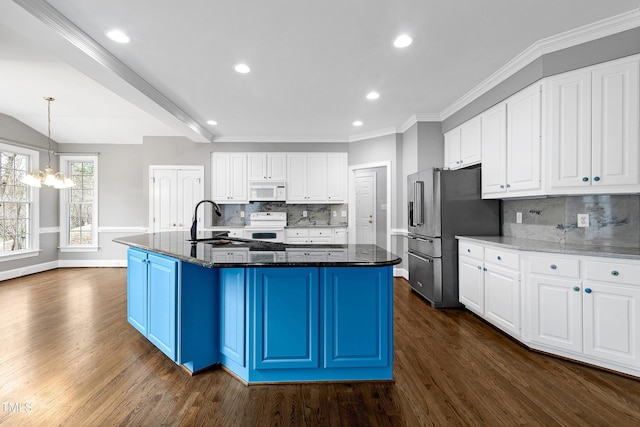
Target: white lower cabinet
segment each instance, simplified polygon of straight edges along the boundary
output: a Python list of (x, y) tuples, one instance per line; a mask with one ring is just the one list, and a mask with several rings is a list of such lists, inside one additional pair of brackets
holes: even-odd
[(512, 251), (491, 247), (485, 247), (461, 241), (459, 245), (459, 300), (466, 308), (482, 317), (489, 322), (512, 335), (520, 337), (521, 315), (519, 255)]
[(532, 347), (608, 368), (640, 376), (640, 328), (638, 324), (640, 311), (640, 263), (636, 261), (603, 261), (599, 258), (542, 254), (528, 255), (527, 268), (528, 273), (526, 306), (528, 311), (527, 336)]
[(458, 246), (459, 260), (459, 300), (468, 309), (533, 349), (640, 377), (640, 260), (559, 254), (519, 250), (506, 250), (494, 243), (483, 244), (480, 240), (460, 238)]

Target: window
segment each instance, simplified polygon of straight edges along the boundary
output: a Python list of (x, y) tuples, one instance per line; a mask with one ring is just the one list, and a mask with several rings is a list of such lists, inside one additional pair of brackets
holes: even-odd
[(38, 219), (38, 207), (34, 200), (37, 190), (21, 183), (21, 179), (33, 169), (38, 169), (38, 155), (37, 151), (0, 143), (0, 259), (6, 260), (26, 256), (34, 256), (38, 249), (39, 240)]
[(97, 156), (62, 156), (60, 160), (61, 170), (74, 181), (75, 186), (61, 191), (60, 195), (61, 199), (61, 251), (96, 251), (98, 247), (97, 216), (97, 175), (98, 177)]

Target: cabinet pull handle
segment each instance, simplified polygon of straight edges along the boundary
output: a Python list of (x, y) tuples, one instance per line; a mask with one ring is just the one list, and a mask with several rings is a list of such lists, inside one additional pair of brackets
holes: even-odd
[(587, 177), (583, 177), (582, 180), (584, 182), (588, 182), (589, 180), (589, 178)]
[(585, 292), (588, 294), (589, 294), (593, 291), (589, 288), (585, 288)]
[(620, 275), (619, 274), (619, 272), (614, 270), (615, 271), (611, 271), (611, 275), (616, 276)]
[(555, 264), (551, 264), (550, 267), (553, 271), (554, 270), (558, 268), (557, 267)]
[(572, 288), (574, 289), (573, 290), (577, 292), (580, 291), (580, 287), (576, 286)]
[(596, 176), (592, 179), (594, 179), (594, 181), (599, 181), (600, 179), (600, 177)]
[(470, 253), (471, 253), (471, 251), (468, 247), (467, 252)]
[(502, 259), (501, 256), (497, 256), (497, 259), (500, 261)]
[(487, 269), (486, 266), (485, 268), (484, 266), (483, 271), (485, 271), (486, 273)]

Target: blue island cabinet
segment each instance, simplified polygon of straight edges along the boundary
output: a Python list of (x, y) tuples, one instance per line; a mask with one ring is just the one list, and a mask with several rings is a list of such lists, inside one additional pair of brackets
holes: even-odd
[(281, 268), (248, 268), (249, 347), (247, 376), (241, 376), (248, 382), (314, 381), (387, 380), (392, 378), (393, 340), (392, 279), (390, 267), (285, 267)]
[(176, 309), (178, 277), (180, 264), (177, 260), (129, 248), (128, 257), (129, 272), (128, 277), (128, 321), (164, 353), (173, 360), (177, 362)]
[(127, 316), (129, 323), (172, 360), (193, 372), (218, 362), (217, 301), (214, 270), (202, 268), (192, 264), (183, 263), (173, 258), (137, 249), (129, 248), (128, 254), (127, 299)]

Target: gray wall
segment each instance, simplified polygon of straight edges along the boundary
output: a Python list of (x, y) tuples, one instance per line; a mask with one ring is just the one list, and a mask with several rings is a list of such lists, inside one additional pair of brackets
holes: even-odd
[[(39, 151), (39, 165), (42, 170), (48, 163), (47, 137), (41, 134), (12, 117), (0, 113), (0, 139), (4, 143), (10, 144), (14, 142), (28, 146)], [(3, 261), (0, 265), (0, 271), (7, 271), (15, 269), (23, 269), (28, 273), (33, 272), (28, 267), (37, 264), (56, 262), (58, 258), (57, 248), (58, 244), (58, 232), (40, 232), (40, 251), (39, 256), (9, 261)], [(40, 228), (45, 229), (59, 226), (59, 203), (58, 190), (46, 187), (36, 190), (39, 194), (39, 214)], [(55, 155), (51, 157), (51, 166), (58, 171), (58, 159)], [(52, 149), (57, 151), (57, 143), (52, 140)]]
[(499, 84), (444, 120), (442, 124), (442, 131), (446, 132), (452, 129), (531, 84), (545, 77), (615, 59), (640, 53), (640, 27), (639, 27), (569, 48), (543, 55)]

